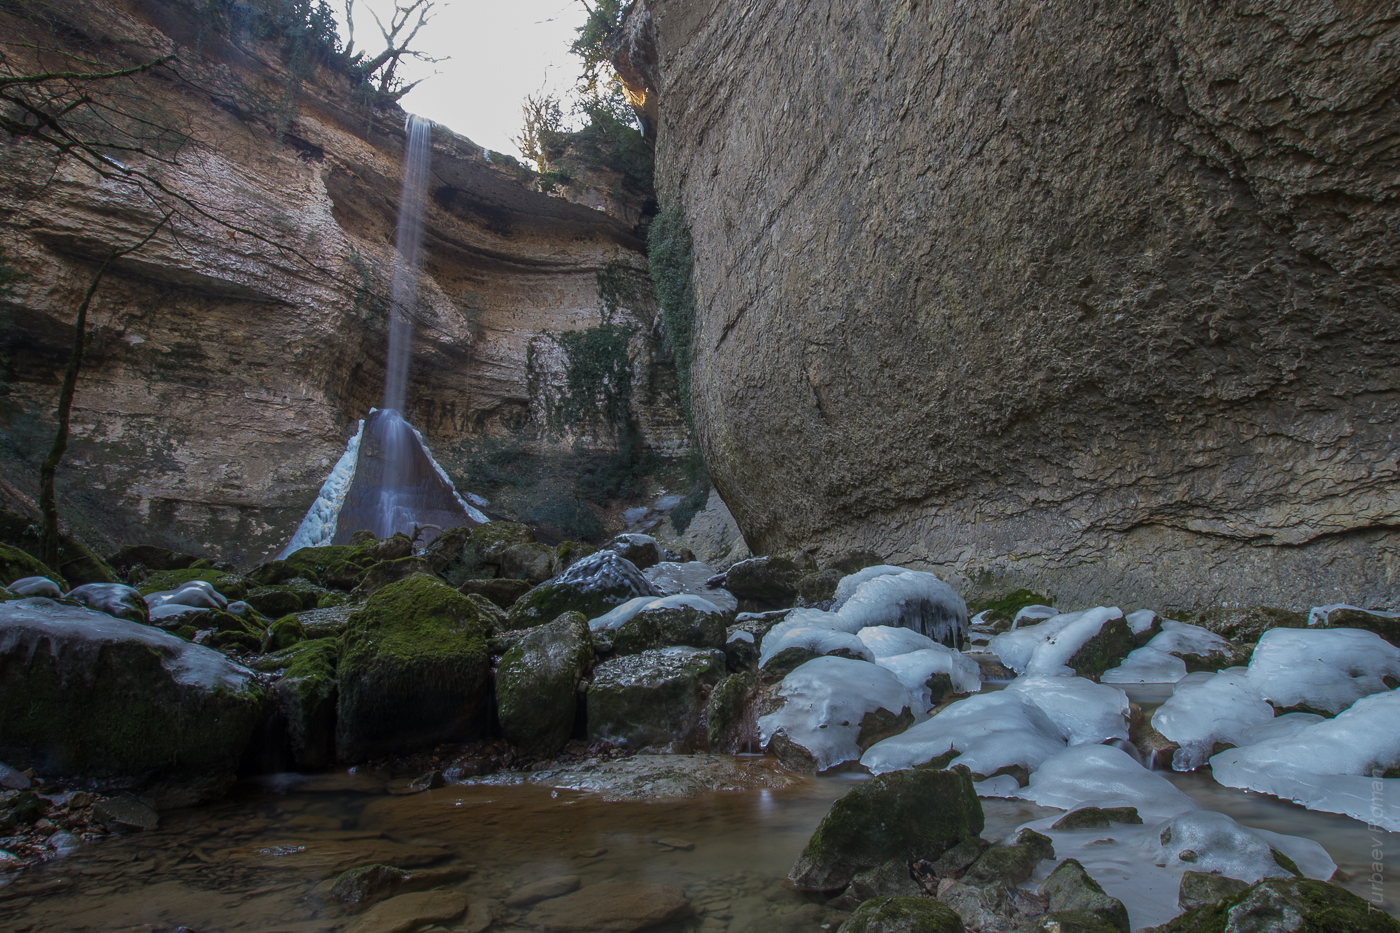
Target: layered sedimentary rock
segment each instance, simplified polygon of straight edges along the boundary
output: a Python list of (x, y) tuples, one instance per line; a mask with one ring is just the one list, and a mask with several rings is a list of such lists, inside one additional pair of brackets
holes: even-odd
[[(97, 293), (91, 314), (94, 333), (74, 404), (72, 444), (59, 474), (65, 521), (99, 545), (144, 541), (251, 563), (285, 544), (365, 412), (381, 400), (389, 284), (404, 139), (402, 111), (368, 109), (344, 75), (322, 68), (290, 76), (281, 43), (199, 29), (190, 5), (63, 2), (44, 7), (54, 25), (42, 41), (65, 43), (117, 69), (175, 53), (171, 66), (107, 89), (185, 140), (168, 165), (122, 154), (225, 223), (219, 224), (185, 204), (147, 246), (117, 262)], [(514, 166), (492, 159), (470, 140), (436, 127), (406, 415), (451, 474), (454, 448), (485, 434), (538, 437), (545, 398), (565, 380), (558, 334), (600, 324), (599, 273), (646, 269), (641, 235), (632, 222), (532, 192)], [(50, 151), (10, 139), (0, 141), (0, 214), (7, 260), (23, 275), (10, 298), (0, 297), (1, 497), (22, 508), (37, 490), (37, 465), (52, 442), (55, 399), (71, 340), (71, 321), (99, 256), (141, 240), (162, 216), (162, 206), (67, 159), (56, 167)], [(633, 409), (647, 444), (668, 453), (684, 447), (684, 428), (656, 343), (649, 299), (644, 295), (613, 318), (632, 329)], [(0, 30), (34, 28), (7, 7)]]
[(654, 0), (643, 35), (623, 56), (639, 81), (659, 95), (658, 168), (662, 204), (683, 208), (693, 234), (698, 301), (692, 385), (696, 427), (713, 478), (755, 550), (872, 548), (893, 562), (934, 569), (957, 582), (1049, 590), (1064, 603), (1324, 602), (1340, 596), (1383, 604), (1400, 596), (1395, 432), (1400, 331), (1400, 105), (1399, 19), (1391, 6), (1311, 1), (1050, 4), (1032, 2)]

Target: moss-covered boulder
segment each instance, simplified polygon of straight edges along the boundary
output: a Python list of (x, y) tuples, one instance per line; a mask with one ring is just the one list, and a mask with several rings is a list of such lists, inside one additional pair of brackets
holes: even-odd
[(398, 533), (388, 538), (367, 540), (357, 544), (302, 548), (282, 559), (272, 561), (257, 568), (248, 575), (253, 584), (265, 586), (278, 586), (297, 577), (329, 589), (352, 590), (362, 582), (367, 571), (376, 564), (408, 557), (412, 554), (412, 542), (405, 534)]
[(232, 783), (240, 757), (271, 700), (249, 671), (215, 652), (153, 628), (81, 607), (59, 605), (44, 599), (0, 603), (0, 755), (16, 766), (34, 765), (49, 778), (89, 781), (137, 788), (163, 805), (176, 806), (216, 798)]
[(302, 643), (280, 655), (279, 662), (285, 665), (281, 677), (274, 683), (274, 691), (287, 724), (288, 737), (295, 765), (300, 770), (313, 770), (328, 767), (335, 759), (337, 671), (340, 650), (338, 640), (320, 639)]
[(593, 620), (632, 598), (656, 594), (647, 578), (633, 565), (613, 552), (604, 550), (596, 553), (576, 563), (553, 580), (529, 591), (513, 604), (508, 614), (507, 629), (518, 630), (551, 621), (565, 612), (576, 611)]
[(503, 610), (509, 610), (512, 605), (532, 588), (533, 584), (526, 580), (519, 579), (491, 578), (490, 579), (468, 580), (458, 586), (458, 590), (465, 595), (478, 595), (488, 600)]
[(701, 749), (706, 741), (704, 714), (711, 691), (725, 675), (724, 656), (719, 651), (673, 646), (618, 658), (596, 666), (586, 702), (589, 737), (631, 749), (650, 747), (677, 752)]
[(819, 891), (838, 890), (848, 884), (856, 873), (892, 859), (935, 859), (969, 835), (979, 835), (984, 825), (983, 810), (974, 790), (971, 772), (961, 766), (948, 770), (917, 769), (892, 772), (878, 776), (852, 790), (836, 802), (818, 826), (788, 876), (799, 889)]
[(1030, 878), (1040, 861), (1055, 858), (1054, 846), (1049, 838), (1033, 830), (1022, 829), (1011, 845), (994, 845), (984, 851), (980, 857), (967, 868), (962, 878), (965, 883), (981, 885), (997, 884), (1009, 887), (1019, 886)]
[(351, 593), (356, 600), (365, 599), (391, 583), (419, 574), (433, 575), (431, 563), (420, 557), (408, 556), (396, 559), (378, 562), (369, 568), (361, 581)]
[(964, 933), (965, 927), (959, 915), (947, 906), (932, 898), (909, 896), (890, 896), (865, 901), (838, 929), (838, 933)]
[(1122, 617), (1105, 621), (1096, 634), (1082, 645), (1079, 650), (1065, 663), (1079, 676), (1096, 680), (1106, 670), (1119, 666), (1129, 653), (1134, 650), (1133, 634)]
[(42, 562), (25, 551), (9, 545), (0, 544), (0, 584), (7, 585), (17, 580), (35, 576), (45, 577), (57, 583), (62, 590), (68, 589), (65, 579)]
[(623, 623), (612, 636), (613, 651), (618, 655), (635, 654), (648, 650), (679, 645), (700, 648), (723, 649), (725, 645), (727, 616), (721, 612), (705, 610), (692, 605), (655, 606), (641, 610)]
[(803, 576), (803, 571), (791, 560), (780, 557), (765, 556), (748, 559), (732, 565), (726, 573), (725, 586), (738, 600), (767, 605), (777, 608), (781, 605), (790, 605), (798, 594), (798, 583)]
[(546, 756), (556, 753), (571, 736), (578, 712), (580, 686), (593, 664), (593, 648), (587, 621), (580, 613), (566, 613), (553, 621), (529, 630), (506, 651), (498, 664), (496, 684), (499, 718), (504, 737), (527, 754)]
[(1130, 806), (1103, 808), (1087, 806), (1068, 813), (1055, 822), (1051, 828), (1056, 831), (1068, 831), (1109, 827), (1114, 823), (1140, 825), (1143, 821), (1135, 807)]
[(514, 546), (534, 543), (534, 532), (527, 525), (502, 521), (493, 521), (470, 528), (451, 529), (438, 537), (425, 548), (421, 556), (431, 563), (435, 572), (454, 585), (459, 585), (469, 579), (489, 578), (499, 576), (504, 551)]
[(267, 627), (261, 646), (262, 653), (276, 652), (288, 649), (307, 639), (304, 627), (295, 615), (289, 615), (275, 621)]
[(1307, 626), (1307, 617), (1302, 613), (1274, 607), (1254, 606), (1238, 608), (1217, 607), (1204, 610), (1188, 621), (1209, 630), (1231, 642), (1243, 645), (1256, 643), (1265, 631), (1275, 628), (1302, 628)]
[(1354, 628), (1373, 632), (1392, 644), (1400, 647), (1400, 618), (1375, 613), (1349, 607), (1341, 607), (1328, 612), (1323, 618), (1325, 626), (1331, 628)]
[(1142, 933), (1271, 933), (1284, 930), (1294, 933), (1400, 933), (1400, 921), (1345, 888), (1322, 881), (1300, 878), (1264, 880), (1233, 896), (1186, 912), (1161, 926), (1143, 929)]
[(318, 608), (321, 598), (331, 591), (303, 578), (292, 578), (274, 586), (253, 586), (242, 599), (265, 617), (276, 619), (291, 614)]
[(250, 590), (250, 581), (239, 574), (211, 569), (200, 569), (192, 568), (184, 570), (164, 571), (153, 573), (137, 588), (144, 597), (159, 592), (176, 590), (193, 581), (203, 581), (209, 584), (228, 601), (237, 601), (244, 600)]
[(799, 603), (803, 606), (826, 609), (835, 598), (836, 587), (845, 574), (838, 570), (830, 568), (818, 572), (805, 574), (799, 580), (797, 586)]
[[(1119, 933), (1129, 933), (1130, 927), (1128, 912), (1122, 902), (1108, 895), (1076, 859), (1067, 859), (1059, 864), (1039, 887), (1038, 892), (1048, 899), (1049, 916), (1053, 917), (1060, 914), (1088, 914), (1092, 923), (1100, 923)], [(1064, 926), (1075, 917), (1067, 917)]]
[(396, 894), (410, 876), (408, 872), (393, 866), (381, 864), (372, 864), (348, 869), (337, 877), (329, 892), (331, 898), (352, 910), (361, 910)]
[(556, 563), (554, 549), (547, 545), (539, 543), (513, 545), (503, 552), (499, 566), (499, 577), (524, 580), (533, 585), (541, 584), (554, 576)]
[(554, 549), (555, 553), (556, 571), (561, 572), (581, 560), (592, 555), (599, 550), (596, 546), (576, 541), (566, 540), (559, 543)]
[(195, 556), (152, 545), (128, 545), (107, 557), (106, 562), (124, 578), (134, 569), (139, 566), (149, 572), (188, 569), (202, 558)]
[(422, 574), (392, 583), (375, 593), (351, 616), (338, 666), (339, 689), (336, 736), (337, 754), (346, 762), (406, 751), (454, 738), (479, 736), (485, 725), (490, 675), (486, 626), (476, 605), (436, 577)]
[(1218, 903), (1235, 897), (1250, 887), (1249, 882), (1229, 877), (1217, 872), (1188, 871), (1183, 873), (1178, 892), (1178, 906), (1185, 911)]
[[(84, 543), (70, 535), (59, 533), (59, 561), (56, 569), (71, 587), (91, 583), (120, 583), (120, 578), (112, 566)], [(20, 549), (39, 559), (41, 554), (38, 521), (9, 510), (0, 510), (0, 543)]]
[(708, 701), (705, 715), (708, 751), (732, 754), (756, 751), (759, 738), (756, 717), (756, 708), (759, 698), (759, 680), (752, 672), (744, 671), (729, 675), (715, 687)]

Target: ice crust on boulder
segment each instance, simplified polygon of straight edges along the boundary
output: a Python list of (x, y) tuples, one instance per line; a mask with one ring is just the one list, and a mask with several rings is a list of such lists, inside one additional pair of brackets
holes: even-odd
[(1127, 614), (1124, 619), (1131, 632), (1136, 635), (1150, 630), (1158, 615), (1152, 610), (1144, 609)]
[(723, 587), (708, 587), (705, 583), (715, 575), (714, 569), (701, 561), (681, 562), (664, 561), (642, 571), (658, 595), (690, 594), (702, 597), (714, 604), (721, 612), (731, 612), (737, 609), (737, 599)]
[(203, 609), (226, 609), (229, 601), (205, 580), (191, 580), (174, 589), (151, 593), (144, 597), (149, 609), (154, 610), (162, 606), (180, 605)]
[(1201, 767), (1209, 757), (1216, 742), (1238, 745), (1245, 731), (1274, 719), (1274, 711), (1253, 689), (1246, 671), (1240, 668), (1233, 668), (1202, 678), (1192, 675), (1179, 681), (1173, 694), (1153, 715), (1152, 725), (1169, 740), (1181, 746), (1173, 755), (1173, 770), (1188, 771)]
[(9, 591), (18, 596), (33, 598), (50, 598), (55, 599), (62, 598), (64, 592), (55, 581), (43, 576), (30, 576), (15, 580), (6, 587)]
[(859, 637), (854, 634), (830, 627), (821, 620), (805, 620), (800, 617), (796, 619), (791, 617), (775, 626), (763, 637), (759, 662), (760, 667), (785, 650), (792, 648), (804, 649), (819, 655), (830, 655), (839, 652), (868, 661), (875, 661), (874, 656)]
[(1314, 710), (1335, 714), (1350, 706), (1361, 697), (1389, 690), (1384, 677), (1400, 678), (1400, 649), (1372, 632), (1358, 629), (1300, 629), (1276, 628), (1265, 632), (1256, 646), (1248, 668), (1249, 684), (1259, 697), (1280, 708), (1305, 705)]
[(1046, 620), (1060, 614), (1060, 611), (1051, 606), (1040, 604), (1034, 604), (1020, 608), (1013, 619), (1012, 630), (1019, 628), (1022, 623), (1032, 624)]
[(1227, 815), (1215, 811), (1196, 810), (1178, 815), (1155, 828), (1155, 860), (1158, 865), (1181, 865), (1182, 869), (1216, 873), (1251, 883), (1270, 877), (1290, 877), (1291, 873), (1279, 864), (1272, 853), (1276, 849), (1296, 862), (1305, 874), (1304, 863), (1316, 870), (1325, 865), (1335, 866), (1320, 844), (1313, 841), (1243, 826)]
[[(1298, 803), (1310, 809), (1341, 813), (1392, 831), (1400, 831), (1400, 778), (1372, 777), (1400, 765), (1400, 690), (1368, 695), (1334, 718), (1306, 722), (1294, 719), (1289, 728), (1271, 736), (1262, 732), (1251, 737), (1261, 739), (1246, 746), (1223, 751), (1210, 759), (1214, 777), (1220, 784), (1267, 793)], [(1280, 721), (1307, 714), (1291, 714)]]
[(1198, 805), (1163, 776), (1145, 768), (1121, 749), (1107, 745), (1080, 745), (1069, 747), (1046, 759), (1032, 773), (1029, 784), (1017, 795), (1040, 805), (1070, 810), (1089, 805), (1104, 807), (1133, 806), (1144, 817), (1168, 818), (1184, 811), (1197, 809)]
[(705, 613), (722, 613), (721, 609), (714, 603), (703, 597), (683, 593), (664, 597), (648, 596), (635, 597), (625, 602), (603, 615), (589, 621), (590, 630), (596, 632), (616, 630), (641, 611), (656, 608), (680, 608), (689, 607)]
[(968, 626), (968, 614), (965, 601), (947, 584), (933, 574), (919, 571), (905, 571), (897, 574), (883, 574), (862, 582), (836, 612), (842, 623), (842, 630), (857, 631), (865, 627), (888, 626), (909, 628), (936, 641), (953, 646), (960, 644)]
[(888, 626), (871, 626), (862, 628), (855, 633), (868, 648), (876, 659), (890, 657), (930, 648), (943, 648), (939, 644), (926, 636), (907, 628)]
[(1122, 690), (1108, 685), (1098, 684), (1084, 678), (1043, 675), (1027, 675), (1018, 678), (1005, 688), (1005, 693), (1014, 693), (1033, 703), (1044, 712), (1068, 744), (1100, 743), (1115, 739), (1128, 739), (1127, 719), (1130, 711), (1129, 699)]
[(1008, 667), (1018, 673), (1034, 673), (1069, 676), (1074, 673), (1066, 664), (1108, 621), (1123, 617), (1118, 607), (1097, 607), (1079, 612), (1059, 614), (1038, 624), (1022, 626), (992, 638), (988, 647)]
[(1182, 659), (1149, 646), (1132, 651), (1119, 666), (1105, 671), (1100, 678), (1102, 683), (1142, 684), (1176, 683), (1187, 675), (1187, 667)]
[(363, 437), (365, 420), (361, 418), (356, 432), (347, 444), (346, 449), (334, 466), (290, 541), (277, 557), (282, 560), (301, 548), (329, 545), (334, 537), (340, 511), (355, 474), (359, 448)]
[(1000, 769), (1018, 765), (1033, 771), (1046, 759), (1062, 751), (1065, 743), (1057, 727), (1041, 709), (1022, 695), (1004, 690), (993, 693), (980, 694), (955, 702), (924, 722), (917, 724), (899, 735), (882, 740), (869, 748), (861, 758), (861, 763), (876, 774), (916, 767), (955, 750), (959, 753), (946, 767), (964, 763), (975, 774), (990, 776)]
[(958, 652), (940, 645), (929, 647), (891, 657), (876, 658), (875, 663), (891, 671), (910, 692), (919, 705), (916, 712), (927, 712), (933, 703), (928, 682), (933, 676), (940, 674), (948, 675), (954, 692), (961, 694), (975, 693), (981, 690), (980, 665)]
[(1400, 618), (1400, 612), (1392, 612), (1370, 609), (1344, 604), (1330, 604), (1311, 608), (1308, 619), (1308, 626), (1326, 626), (1332, 612), (1339, 610), (1350, 610), (1366, 613), (1370, 615), (1393, 619)]
[(906, 568), (890, 565), (877, 565), (871, 567), (867, 567), (841, 578), (838, 582), (831, 607), (832, 612), (838, 611), (855, 593), (858, 588), (867, 581), (883, 576), (897, 575), (909, 572)]
[(1231, 644), (1220, 636), (1202, 627), (1164, 619), (1161, 624), (1163, 630), (1148, 642), (1146, 646), (1168, 654), (1184, 654), (1209, 655), (1215, 653), (1229, 653), (1233, 650)]
[(759, 718), (760, 744), (765, 746), (780, 729), (788, 738), (811, 753), (819, 771), (862, 756), (857, 741), (865, 714), (883, 709), (897, 717), (915, 705), (909, 693), (890, 671), (871, 663), (834, 657), (820, 657), (802, 664), (785, 677), (776, 694), (784, 701), (780, 710)]

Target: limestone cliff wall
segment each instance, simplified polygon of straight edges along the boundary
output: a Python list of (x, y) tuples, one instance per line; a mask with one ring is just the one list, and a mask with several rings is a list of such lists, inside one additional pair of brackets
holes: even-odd
[(693, 380), (696, 426), (714, 480), (756, 550), (873, 548), (894, 561), (929, 567), (965, 584), (1046, 589), (1067, 604), (1312, 603), (1342, 599), (1386, 605), (1400, 599), (1396, 428), (1400, 322), (1400, 13), (1393, 4), (1308, 0), (1047, 3), (1036, 0), (805, 0), (654, 0), (637, 71), (659, 96), (658, 167), (662, 203), (684, 207), (694, 238), (699, 299)]
[[(171, 165), (148, 164), (174, 189), (233, 226), (219, 225), (185, 210), (145, 248), (118, 263), (101, 287), (92, 310), (94, 337), (76, 398), (73, 444), (59, 476), (65, 519), (97, 542), (149, 541), (255, 561), (286, 542), (361, 417), (381, 399), (387, 305), (404, 138), (402, 112), (369, 113), (343, 77), (322, 68), (305, 77), (291, 121), (281, 126), (271, 113), (289, 85), (278, 44), (194, 36), (187, 8), (174, 3), (56, 3), (63, 28), (47, 34), (119, 67), (176, 52), (172, 67), (121, 86), (120, 93), (188, 138)], [(470, 140), (436, 128), (408, 414), (458, 479), (450, 452), (485, 434), (540, 438), (542, 397), (564, 372), (555, 335), (600, 323), (599, 271), (645, 269), (642, 240), (631, 222), (529, 191), (509, 165), (496, 165)], [(4, 384), (0, 389), (0, 494), (22, 506), (36, 489), (38, 464), (52, 440), (54, 403), (71, 339), (71, 320), (98, 255), (143, 237), (161, 215), (159, 205), (68, 160), (58, 165), (38, 147), (0, 138), (0, 226), (6, 255), (23, 276), (13, 296), (2, 301)], [(686, 444), (671, 377), (656, 351), (654, 313), (645, 294), (618, 318), (633, 328), (634, 382), (654, 387), (637, 397), (637, 418), (651, 447), (673, 453)], [(258, 230), (264, 241), (232, 229)]]

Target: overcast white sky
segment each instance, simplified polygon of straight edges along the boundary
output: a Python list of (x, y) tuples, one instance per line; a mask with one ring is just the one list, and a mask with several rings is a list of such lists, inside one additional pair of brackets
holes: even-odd
[[(409, 81), (438, 71), (399, 101), (405, 109), (442, 124), (489, 149), (521, 156), (510, 137), (518, 134), (522, 123), (521, 105), (526, 95), (538, 92), (543, 85), (557, 94), (572, 87), (580, 70), (579, 60), (567, 51), (587, 13), (579, 0), (439, 0), (429, 23), (412, 45), (433, 57), (451, 57), (434, 65), (407, 59), (400, 72)], [(394, 0), (355, 0), (355, 47), (373, 55), (385, 46), (368, 8), (375, 10), (387, 27)], [(346, 36), (343, 0), (329, 0), (339, 13), (342, 41)]]

